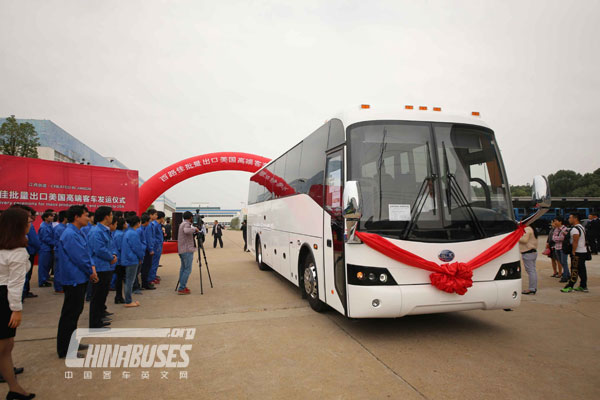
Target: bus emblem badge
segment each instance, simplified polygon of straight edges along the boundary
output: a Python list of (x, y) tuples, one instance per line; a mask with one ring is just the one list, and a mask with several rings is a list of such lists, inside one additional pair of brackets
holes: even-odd
[(454, 259), (455, 255), (451, 250), (442, 250), (438, 256), (439, 259), (444, 262), (450, 262)]

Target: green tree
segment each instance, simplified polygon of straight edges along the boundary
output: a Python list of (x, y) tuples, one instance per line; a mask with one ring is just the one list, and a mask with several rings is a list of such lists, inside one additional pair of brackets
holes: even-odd
[(548, 180), (550, 185), (550, 191), (552, 196), (571, 196), (574, 190), (581, 187), (586, 185), (582, 185), (582, 175), (571, 170), (560, 170), (555, 173), (548, 176)]
[(40, 146), (39, 138), (34, 126), (29, 123), (18, 123), (13, 114), (0, 126), (0, 148), (3, 154), (8, 155), (33, 158), (38, 158), (37, 146)]
[(234, 230), (239, 230), (241, 225), (240, 218), (236, 216), (237, 217), (233, 217), (230, 223), (230, 228)]
[(530, 184), (525, 184), (527, 185), (517, 185), (515, 186), (511, 185), (510, 188), (511, 195), (514, 197), (520, 197), (531, 196), (531, 188)]

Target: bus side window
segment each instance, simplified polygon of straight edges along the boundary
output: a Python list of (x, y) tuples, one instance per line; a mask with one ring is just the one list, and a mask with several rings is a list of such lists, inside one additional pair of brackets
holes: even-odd
[(345, 142), (345, 136), (343, 124), (339, 119), (331, 119), (330, 122), (329, 136), (327, 148), (328, 150), (338, 146)]
[(274, 166), (273, 168), (274, 174), (276, 181), (272, 182), (272, 191), (274, 198), (284, 197), (283, 191), (284, 175), (287, 154), (285, 154), (279, 158), (274, 162)]
[(296, 192), (292, 193), (292, 194), (301, 192), (301, 185), (299, 172), (301, 157), (302, 153), (303, 143), (300, 143), (289, 151), (288, 151), (286, 160), (284, 178), (285, 182)]
[(257, 200), (258, 194), (258, 184), (252, 180), (250, 180), (249, 184), (249, 188), (248, 205), (257, 203), (258, 199)]
[(325, 191), (325, 210), (335, 218), (341, 218), (342, 214), (342, 169), (343, 165), (342, 160), (342, 152), (336, 152), (332, 157), (328, 159), (327, 173)]
[(323, 206), (323, 191), (325, 160), (325, 153), (327, 145), (329, 129), (329, 123), (327, 123), (314, 132), (303, 141), (303, 148), (300, 165), (300, 170), (299, 177), (304, 183), (298, 192), (307, 194), (316, 201), (319, 205)]

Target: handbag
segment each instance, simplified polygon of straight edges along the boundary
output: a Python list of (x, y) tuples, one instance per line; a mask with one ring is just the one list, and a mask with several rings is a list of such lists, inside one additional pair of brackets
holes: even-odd
[(551, 251), (551, 250), (548, 246), (542, 253), (542, 254), (547, 256), (550, 257)]

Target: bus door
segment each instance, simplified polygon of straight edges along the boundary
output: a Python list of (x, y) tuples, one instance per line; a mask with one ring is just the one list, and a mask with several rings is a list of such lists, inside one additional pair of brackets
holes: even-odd
[(324, 190), (324, 206), (325, 210), (324, 221), (323, 249), (325, 278), (325, 291), (327, 303), (338, 311), (345, 314), (346, 304), (346, 284), (344, 254), (344, 220), (342, 214), (343, 207), (342, 198), (344, 177), (343, 172), (344, 158), (343, 147), (327, 153), (326, 170)]

